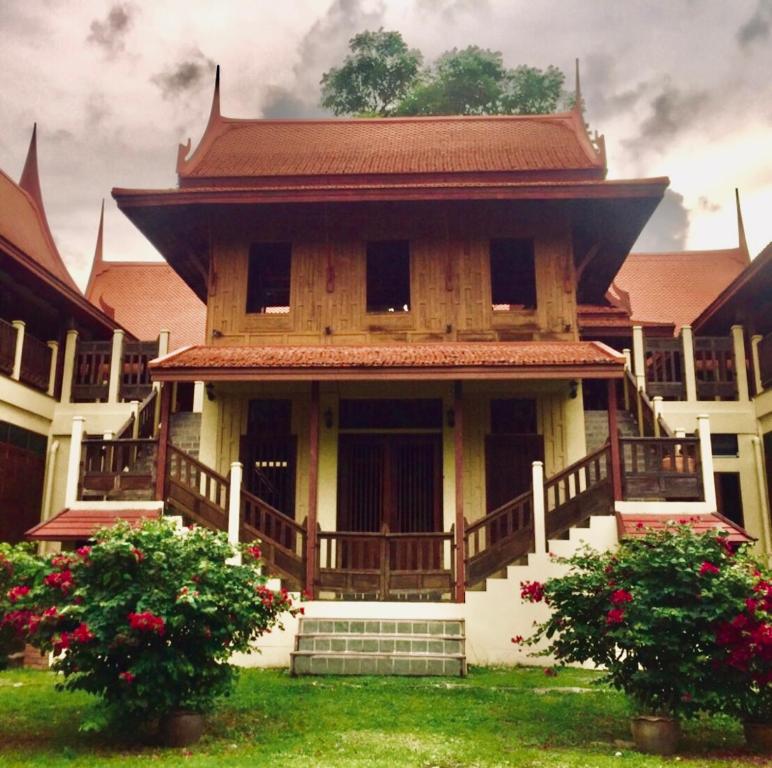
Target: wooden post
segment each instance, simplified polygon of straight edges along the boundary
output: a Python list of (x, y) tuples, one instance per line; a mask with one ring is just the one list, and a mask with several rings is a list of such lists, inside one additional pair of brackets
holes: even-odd
[[(623, 385), (624, 407), (625, 411), (630, 412), (631, 408), (628, 381), (627, 376), (623, 381)], [(626, 348), (622, 350), (625, 358), (625, 370), (630, 372), (632, 375), (632, 358), (630, 349)]]
[(619, 437), (617, 421), (617, 397), (615, 381), (611, 379), (607, 381), (608, 397), (608, 415), (609, 437), (611, 464), (611, 473), (613, 497), (615, 501), (622, 500), (621, 466)]
[(162, 384), (160, 406), (160, 425), (158, 439), (156, 477), (155, 498), (165, 502), (166, 490), (166, 479), (168, 448), (170, 436), (171, 401), (171, 385), (168, 381)]
[(457, 381), (454, 385), (454, 442), (456, 507), (455, 522), (456, 548), (455, 600), (460, 603), (465, 601), (465, 538), (463, 485), (464, 477), (463, 444), (463, 394), (461, 381)]
[(311, 383), (309, 425), (308, 509), (307, 524), (306, 584), (305, 589), (312, 597), (316, 596), (315, 574), (316, 568), (317, 540), (318, 526), (317, 522), (318, 516), (318, 478), (319, 456), (320, 408), (319, 383), (315, 381)]

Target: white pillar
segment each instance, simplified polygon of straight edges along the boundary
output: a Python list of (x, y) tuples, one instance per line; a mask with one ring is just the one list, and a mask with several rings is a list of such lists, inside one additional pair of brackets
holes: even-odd
[(50, 518), (52, 513), (52, 504), (54, 484), (56, 468), (56, 462), (58, 451), (60, 444), (58, 440), (52, 440), (48, 448), (47, 457), (47, 463), (45, 475), (42, 513), (40, 519), (44, 521)]
[(136, 440), (139, 436), (139, 410), (140, 402), (136, 400), (132, 400), (130, 403), (130, 411), (133, 418), (132, 427), (132, 438)]
[(55, 392), (59, 345), (57, 341), (47, 341), (47, 345), (51, 351), (50, 362), (48, 387), (47, 388), (47, 394), (50, 396), (54, 396)]
[(192, 413), (202, 413), (205, 393), (205, 383), (201, 381), (194, 382), (193, 398)]
[(739, 401), (749, 401), (749, 391), (747, 371), (743, 325), (733, 325), (731, 329), (734, 354), (735, 372), (738, 396)]
[(700, 444), (700, 459), (702, 471), (705, 501), (710, 511), (717, 511), (717, 504), (714, 474), (710, 424), (709, 416), (705, 414), (701, 414), (697, 416), (697, 428)]
[[(228, 542), (234, 546), (238, 546), (240, 535), (241, 487), (242, 483), (243, 467), (242, 462), (232, 462), (230, 466), (229, 499), (228, 497)], [(232, 564), (241, 564), (241, 556), (239, 553), (234, 556), (227, 561)]]
[(170, 330), (166, 329), (162, 329), (159, 331), (158, 344), (158, 357), (164, 356), (169, 353), (170, 335)]
[(694, 340), (693, 331), (691, 326), (682, 326), (681, 333), (683, 374), (684, 378), (686, 399), (689, 402), (697, 402), (697, 393), (694, 348)]
[(655, 436), (660, 437), (660, 418), (662, 414), (662, 405), (664, 398), (659, 395), (652, 397), (652, 406), (654, 418), (654, 428)]
[(123, 366), (123, 347), (124, 331), (120, 329), (115, 329), (113, 334), (108, 391), (108, 403), (117, 403), (119, 400), (121, 377)]
[(758, 347), (764, 337), (760, 335), (753, 335), (751, 338), (751, 353), (753, 370), (754, 384), (754, 394), (757, 395), (763, 391), (763, 386), (761, 377), (760, 362)]
[(65, 507), (71, 507), (77, 500), (77, 496), (80, 473), (81, 450), (84, 428), (85, 417), (79, 416), (73, 416), (72, 421), (71, 441), (68, 459), (65, 494)]
[(542, 461), (533, 461), (532, 466), (533, 510), (534, 521), (535, 555), (543, 555), (547, 553), (546, 530), (546, 523), (544, 489), (544, 466)]
[(75, 369), (75, 364), (77, 352), (78, 331), (73, 329), (69, 329), (66, 334), (64, 353), (62, 382), (60, 402), (65, 403), (71, 402), (72, 396), (72, 386)]
[(20, 320), (12, 320), (12, 325), (16, 330), (16, 337), (14, 361), (11, 376), (14, 379), (18, 381), (20, 379), (25, 332), (25, 322)]
[(625, 360), (625, 369), (633, 373), (632, 360), (632, 354), (630, 348), (625, 348), (622, 350)]
[(644, 338), (642, 326), (633, 326), (633, 352), (634, 370), (637, 386), (639, 390), (646, 391), (645, 357), (644, 350)]

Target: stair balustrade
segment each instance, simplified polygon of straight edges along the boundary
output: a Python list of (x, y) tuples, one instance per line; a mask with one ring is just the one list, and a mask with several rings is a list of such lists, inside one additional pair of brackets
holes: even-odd
[(105, 439), (87, 438), (81, 444), (81, 469), (79, 487), (79, 499), (84, 500), (143, 500), (152, 499), (156, 472), (157, 441), (153, 439)]
[(698, 501), (703, 499), (703, 481), (700, 460), (700, 443), (697, 437), (664, 437), (656, 438), (640, 437), (636, 438), (620, 438), (620, 455), (622, 467), (623, 496), (625, 500), (663, 500)]

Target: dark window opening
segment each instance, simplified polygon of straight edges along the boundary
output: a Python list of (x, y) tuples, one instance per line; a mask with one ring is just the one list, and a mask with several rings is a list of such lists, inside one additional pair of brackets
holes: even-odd
[(406, 312), (410, 310), (410, 262), (409, 241), (380, 241), (367, 243), (366, 264), (366, 296), (367, 312)]
[(727, 472), (718, 472), (714, 474), (715, 480), (718, 512), (733, 522), (742, 527), (744, 526), (744, 517), (739, 473)]
[(253, 399), (249, 401), (247, 423), (247, 430), (249, 434), (258, 435), (280, 435), (291, 434), (291, 401), (282, 399)]
[(505, 311), (513, 309), (534, 309), (537, 303), (536, 292), (534, 246), (532, 239), (492, 239), (490, 243), (491, 298), (494, 311)]
[(711, 433), (711, 447), (713, 456), (731, 457), (735, 457), (739, 456), (738, 438), (736, 434), (726, 433)]
[(343, 429), (442, 429), (442, 401), (438, 399), (345, 399), (340, 401), (339, 427)]
[(250, 247), (247, 289), (246, 313), (285, 314), (289, 312), (290, 306), (291, 243), (255, 243)]
[(536, 403), (535, 399), (513, 398), (507, 399), (494, 399), (490, 401), (491, 423), (491, 434), (537, 434), (537, 416)]

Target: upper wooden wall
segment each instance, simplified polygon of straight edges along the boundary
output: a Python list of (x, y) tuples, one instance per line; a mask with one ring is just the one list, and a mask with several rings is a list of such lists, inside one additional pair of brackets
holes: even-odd
[[(569, 219), (557, 203), (397, 204), (305, 208), (253, 208), (227, 212), (213, 219), (207, 327), (207, 342), (218, 344), (285, 343), (302, 344), (395, 341), (577, 339), (575, 278)], [(536, 257), (537, 310), (531, 311), (492, 312), (490, 292), (489, 239), (505, 237), (533, 237)], [(408, 239), (411, 246), (411, 311), (407, 313), (366, 313), (365, 250), (368, 239)], [(292, 242), (291, 309), (288, 315), (245, 314), (249, 247), (255, 241), (288, 241)], [(328, 286), (328, 262), (334, 271), (334, 285)]]

